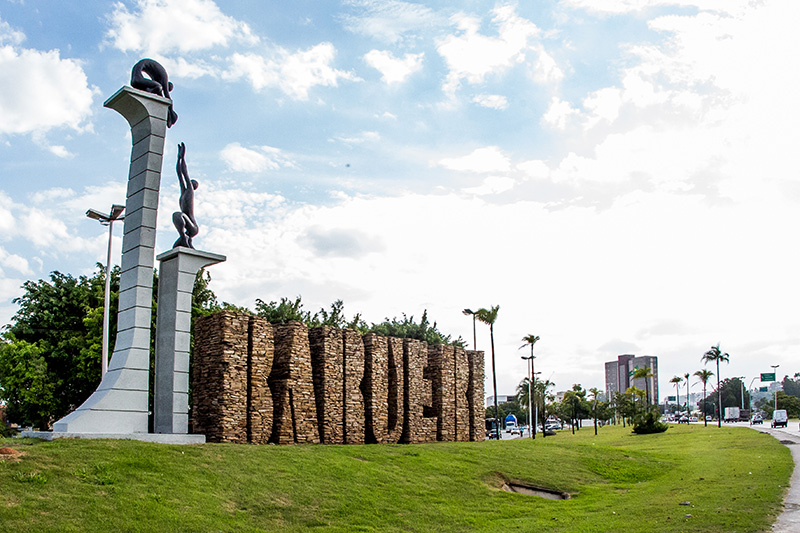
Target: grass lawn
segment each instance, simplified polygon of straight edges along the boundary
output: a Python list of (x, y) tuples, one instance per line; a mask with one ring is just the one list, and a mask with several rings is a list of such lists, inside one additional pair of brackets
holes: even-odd
[[(14, 439), (0, 440), (0, 446), (11, 447), (25, 454), (0, 461), (0, 531), (305, 531), (310, 529), (344, 531), (683, 531), (724, 532), (767, 531), (779, 512), (793, 465), (789, 450), (769, 435), (747, 429), (673, 425), (665, 434), (637, 436), (619, 426), (603, 427), (596, 438), (591, 427), (545, 439), (415, 445), (320, 446), (262, 446), (215, 444), (180, 446), (125, 441), (61, 440), (46, 442)], [(504, 479), (570, 492), (573, 499), (558, 501), (502, 491)]]

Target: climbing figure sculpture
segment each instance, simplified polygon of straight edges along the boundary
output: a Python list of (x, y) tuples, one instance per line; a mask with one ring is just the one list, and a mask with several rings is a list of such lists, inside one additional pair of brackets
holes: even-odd
[[(170, 93), (173, 89), (173, 84), (168, 81), (168, 76), (164, 67), (156, 61), (148, 58), (144, 58), (137, 62), (132, 69), (131, 80), (131, 86), (136, 89), (143, 90), (150, 93), (167, 98), (171, 100)], [(169, 128), (177, 121), (178, 117), (173, 108), (171, 103), (168, 110), (167, 125)], [(149, 78), (143, 75), (147, 74)]]
[(185, 144), (181, 142), (178, 146), (178, 157), (176, 169), (181, 189), (180, 199), (179, 202), (181, 210), (173, 213), (173, 222), (180, 236), (174, 243), (173, 248), (181, 246), (183, 247), (194, 248), (192, 244), (192, 239), (199, 233), (199, 227), (194, 216), (194, 192), (198, 185), (198, 181), (189, 179), (185, 157)]

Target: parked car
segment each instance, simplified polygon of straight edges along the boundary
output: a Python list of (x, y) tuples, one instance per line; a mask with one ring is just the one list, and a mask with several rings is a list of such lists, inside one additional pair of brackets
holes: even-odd
[(698, 418), (694, 416), (690, 416), (692, 417), (689, 417), (689, 422), (698, 422)]
[(685, 415), (683, 415), (678, 419), (678, 423), (680, 424), (682, 423), (689, 424), (689, 417)]
[(711, 415), (706, 415), (705, 420), (708, 421), (712, 421), (713, 419)]

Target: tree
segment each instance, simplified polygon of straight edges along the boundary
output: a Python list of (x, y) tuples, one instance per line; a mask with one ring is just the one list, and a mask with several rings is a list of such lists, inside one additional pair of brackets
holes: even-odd
[[(531, 353), (529, 357), (530, 362), (531, 374), (530, 379), (535, 387), (534, 354), (534, 344), (539, 341), (541, 337), (530, 334), (522, 338), (524, 344), (519, 348), (521, 349), (530, 345)], [(532, 438), (535, 439), (536, 431), (536, 420), (532, 417), (530, 418), (534, 421), (529, 429)], [(531, 383), (529, 383), (530, 388)]]
[(689, 402), (690, 390), (689, 382), (690, 374), (688, 372), (684, 374), (684, 378), (686, 382), (687, 391), (686, 400), (686, 413), (687, 417), (689, 417), (691, 413)]
[(708, 427), (707, 426), (706, 411), (706, 401), (705, 403), (706, 395), (706, 391), (707, 383), (709, 378), (715, 374), (707, 369), (700, 369), (693, 374), (699, 378), (703, 385), (703, 411), (704, 426)]
[(683, 380), (681, 377), (677, 375), (670, 379), (670, 383), (674, 384), (676, 388), (676, 392), (677, 412), (680, 413), (679, 389), (679, 385)]
[[(53, 272), (48, 280), (28, 281), (23, 284), (24, 294), (13, 301), (20, 307), (0, 339), (0, 399), (6, 400), (9, 420), (25, 425), (37, 426), (44, 429), (82, 404), (97, 387), (101, 378), (102, 327), (105, 283), (105, 267), (99, 263), (95, 275), (75, 278), (68, 274)], [(193, 289), (192, 318), (220, 309), (215, 296), (208, 287), (210, 280), (208, 273), (201, 271), (197, 275)], [(110, 347), (115, 345), (119, 288), (119, 268), (115, 267), (111, 272), (110, 311)], [(151, 330), (151, 363), (152, 367), (155, 336), (155, 314), (158, 285), (157, 275), (154, 271)]]
[(644, 379), (645, 381), (646, 400), (648, 405), (652, 404), (651, 400), (649, 384), (649, 379), (654, 377), (650, 367), (646, 367), (639, 369), (637, 368), (634, 372), (633, 376), (634, 380), (637, 379)]
[[(491, 350), (492, 358), (492, 369), (493, 389), (495, 413), (495, 417), (499, 425), (497, 397), (496, 374), (496, 369), (495, 354), (493, 332), (493, 327), (498, 315), (499, 305), (491, 307), (490, 309), (481, 308), (476, 313), (476, 318), (483, 323), (489, 325), (490, 331)], [(498, 426), (497, 438), (499, 439), (499, 428)]]
[[(720, 384), (719, 363), (724, 362), (728, 363), (730, 358), (729, 354), (721, 352), (719, 342), (716, 346), (712, 346), (711, 349), (704, 353), (701, 359), (705, 364), (712, 362), (716, 362), (717, 390), (720, 391)], [(718, 395), (718, 427), (721, 427), (722, 411), (721, 395)]]
[(783, 378), (782, 384), (783, 388), (783, 392), (788, 395), (800, 398), (800, 372), (794, 374), (794, 378), (789, 378), (788, 375)]
[[(95, 389), (100, 380), (100, 355), (102, 344), (102, 321), (104, 301), (105, 269), (100, 264), (97, 271), (92, 277), (82, 276), (77, 278), (54, 271), (48, 280), (28, 281), (23, 284), (24, 294), (13, 301), (20, 306), (11, 325), (7, 325), (0, 348), (0, 397), (6, 401), (9, 419), (24, 425), (34, 425), (44, 429), (54, 420), (64, 416), (83, 402)], [(112, 316), (116, 315), (119, 285), (119, 268), (112, 270), (112, 289), (111, 308)], [(115, 319), (109, 332), (112, 344), (116, 336)]]
[(594, 434), (597, 435), (597, 424), (598, 416), (597, 418), (598, 397), (601, 391), (595, 387), (593, 387), (588, 391), (592, 394), (592, 398), (593, 408), (592, 408), (594, 423)]
[[(787, 415), (791, 418), (800, 416), (800, 398), (787, 394), (783, 391), (777, 391), (776, 396), (777, 408), (787, 410)], [(771, 418), (775, 408), (772, 398), (767, 397), (757, 401), (757, 407), (765, 412)]]

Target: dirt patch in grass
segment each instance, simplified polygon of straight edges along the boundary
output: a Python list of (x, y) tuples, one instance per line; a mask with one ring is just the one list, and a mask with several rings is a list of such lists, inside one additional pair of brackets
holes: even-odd
[(8, 459), (9, 460), (18, 461), (21, 456), (25, 455), (25, 453), (15, 449), (7, 447), (0, 447), (0, 461)]

